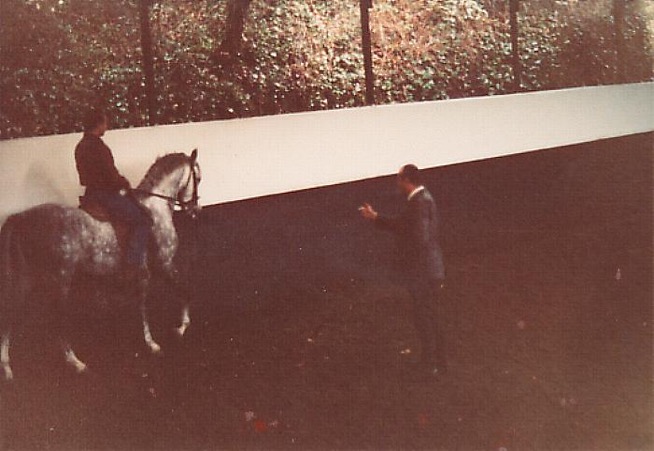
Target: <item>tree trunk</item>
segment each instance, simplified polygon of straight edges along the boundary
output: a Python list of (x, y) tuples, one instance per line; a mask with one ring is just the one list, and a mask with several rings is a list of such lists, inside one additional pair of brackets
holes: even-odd
[(227, 7), (227, 20), (225, 36), (221, 45), (222, 51), (229, 54), (231, 56), (235, 56), (239, 54), (241, 50), (244, 26), (251, 0), (229, 0)]
[(156, 114), (156, 94), (154, 82), (154, 74), (153, 51), (149, 11), (150, 13), (150, 0), (140, 0), (141, 49), (142, 48), (143, 67), (145, 78), (145, 86), (147, 113), (147, 125), (155, 125), (157, 121)]
[(518, 38), (519, 35), (518, 20), (519, 0), (509, 0), (510, 26), (512, 57), (513, 79), (513, 89), (515, 93), (521, 90), (522, 69), (520, 59), (519, 41)]
[(369, 20), (369, 10), (372, 6), (372, 0), (360, 0), (361, 27), (362, 29), (362, 47), (364, 59), (365, 80), (366, 88), (365, 96), (367, 105), (372, 105), (375, 103), (374, 94), (374, 84), (372, 62), (371, 35)]
[(613, 13), (615, 28), (616, 63), (616, 78), (618, 83), (625, 83), (626, 79), (625, 66), (625, 44), (624, 33), (625, 11), (625, 0), (613, 0)]

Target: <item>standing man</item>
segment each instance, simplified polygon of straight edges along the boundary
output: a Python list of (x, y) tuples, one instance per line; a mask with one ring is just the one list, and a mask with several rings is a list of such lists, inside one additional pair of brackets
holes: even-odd
[(381, 228), (392, 232), (397, 236), (400, 268), (402, 278), (413, 300), (414, 322), (421, 344), (422, 350), (420, 370), (429, 376), (438, 376), (446, 372), (447, 368), (444, 339), (440, 325), (439, 304), (442, 300), (445, 273), (441, 248), (439, 242), (439, 218), (434, 200), (423, 184), (420, 170), (414, 165), (410, 164), (401, 168), (397, 177), (397, 184), (401, 192), (408, 197), (404, 212), (399, 217), (387, 217), (380, 215), (367, 203), (359, 208), (363, 217)]
[(85, 196), (88, 200), (102, 204), (113, 220), (124, 222), (129, 225), (130, 233), (126, 255), (128, 267), (124, 275), (130, 278), (138, 278), (147, 277), (147, 248), (151, 225), (151, 219), (140, 207), (137, 202), (130, 194), (131, 187), (129, 181), (119, 173), (115, 165), (113, 156), (110, 149), (101, 138), (108, 129), (108, 121), (104, 112), (93, 109), (87, 113), (84, 122), (84, 136), (75, 149), (75, 159), (81, 185), (86, 187)]

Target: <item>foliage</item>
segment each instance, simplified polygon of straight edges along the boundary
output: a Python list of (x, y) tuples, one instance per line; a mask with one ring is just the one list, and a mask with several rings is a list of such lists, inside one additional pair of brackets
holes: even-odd
[[(227, 0), (161, 1), (153, 2), (150, 15), (155, 57), (156, 119), (161, 124), (359, 106), (364, 104), (363, 58), (360, 47), (359, 5), (357, 0), (251, 0), (239, 53), (233, 55), (221, 48), (227, 22)], [(82, 113), (90, 104), (108, 107), (116, 127), (145, 126), (145, 96), (137, 0), (1, 0), (0, 5), (0, 139), (77, 131)], [(375, 0), (371, 20), (377, 103), (406, 102), (509, 93), (513, 89), (507, 0)], [(522, 0), (519, 18), (523, 90), (533, 90), (614, 83), (618, 82), (615, 27), (610, 0), (580, 1)], [(652, 80), (652, 37), (647, 27), (652, 20), (642, 0), (629, 0), (624, 29), (626, 82)]]
[(110, 106), (119, 124), (140, 124), (141, 84), (136, 9), (127, 1), (104, 2), (40, 0), (2, 0), (0, 15), (0, 90), (2, 97), (2, 108), (0, 112), (0, 138), (68, 132), (77, 129), (81, 112), (101, 99), (101, 105)]
[(374, 40), (377, 45), (375, 67), (379, 67), (380, 89), (384, 101), (402, 102), (486, 95), (507, 92), (511, 77), (511, 71), (508, 63), (511, 49), (504, 24), (499, 24), (474, 0), (422, 0), (418, 2), (407, 0), (397, 0), (388, 3), (375, 14)]
[[(612, 15), (611, 2), (599, 0), (595, 2), (583, 2), (568, 4), (555, 4), (547, 9), (533, 7), (525, 9), (521, 18), (522, 30), (522, 61), (526, 77), (525, 88), (533, 90), (610, 84), (619, 83), (615, 37), (615, 26)], [(625, 34), (625, 68), (627, 72), (626, 82), (636, 82), (652, 79), (652, 55), (647, 36), (646, 17), (635, 9), (626, 19)]]

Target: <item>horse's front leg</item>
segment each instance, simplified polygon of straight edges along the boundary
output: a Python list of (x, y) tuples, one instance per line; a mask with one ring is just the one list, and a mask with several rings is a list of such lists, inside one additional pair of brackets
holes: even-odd
[(87, 365), (77, 357), (70, 344), (67, 340), (62, 338), (61, 341), (62, 350), (63, 350), (66, 362), (72, 367), (74, 368), (77, 373), (84, 373), (87, 369)]
[(11, 332), (7, 331), (2, 334), (0, 346), (0, 363), (4, 371), (5, 376), (5, 380), (9, 381), (13, 379), (13, 373), (10, 364), (9, 350), (10, 348), (10, 333)]
[(179, 337), (183, 337), (191, 323), (190, 316), (190, 309), (189, 305), (190, 297), (188, 284), (182, 282), (178, 271), (174, 265), (170, 265), (165, 269), (165, 273), (169, 282), (172, 286), (175, 292), (181, 299), (181, 317), (179, 326), (175, 328), (175, 332)]
[(182, 309), (181, 324), (175, 330), (178, 336), (182, 337), (190, 325), (189, 306), (187, 302)]
[(141, 308), (141, 313), (143, 329), (144, 339), (146, 344), (149, 348), (153, 354), (157, 354), (161, 352), (161, 348), (159, 344), (155, 342), (152, 336), (149, 324), (146, 305), (142, 301)]
[(161, 352), (161, 348), (159, 344), (155, 342), (152, 336), (149, 323), (146, 304), (148, 289), (148, 282), (147, 278), (139, 281), (140, 309), (145, 343), (153, 354), (157, 354)]

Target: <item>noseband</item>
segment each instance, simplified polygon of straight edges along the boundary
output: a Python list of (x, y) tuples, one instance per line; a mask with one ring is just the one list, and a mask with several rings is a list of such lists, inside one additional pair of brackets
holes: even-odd
[[(185, 185), (184, 189), (179, 191), (177, 199), (174, 200), (173, 205), (180, 207), (182, 211), (187, 211), (198, 206), (199, 202), (199, 195), (198, 184), (199, 184), (196, 172), (195, 171), (195, 161), (190, 161), (190, 172), (189, 177)], [(181, 193), (187, 191), (189, 186), (192, 182), (193, 188), (192, 195), (190, 199), (185, 201), (181, 197)]]

